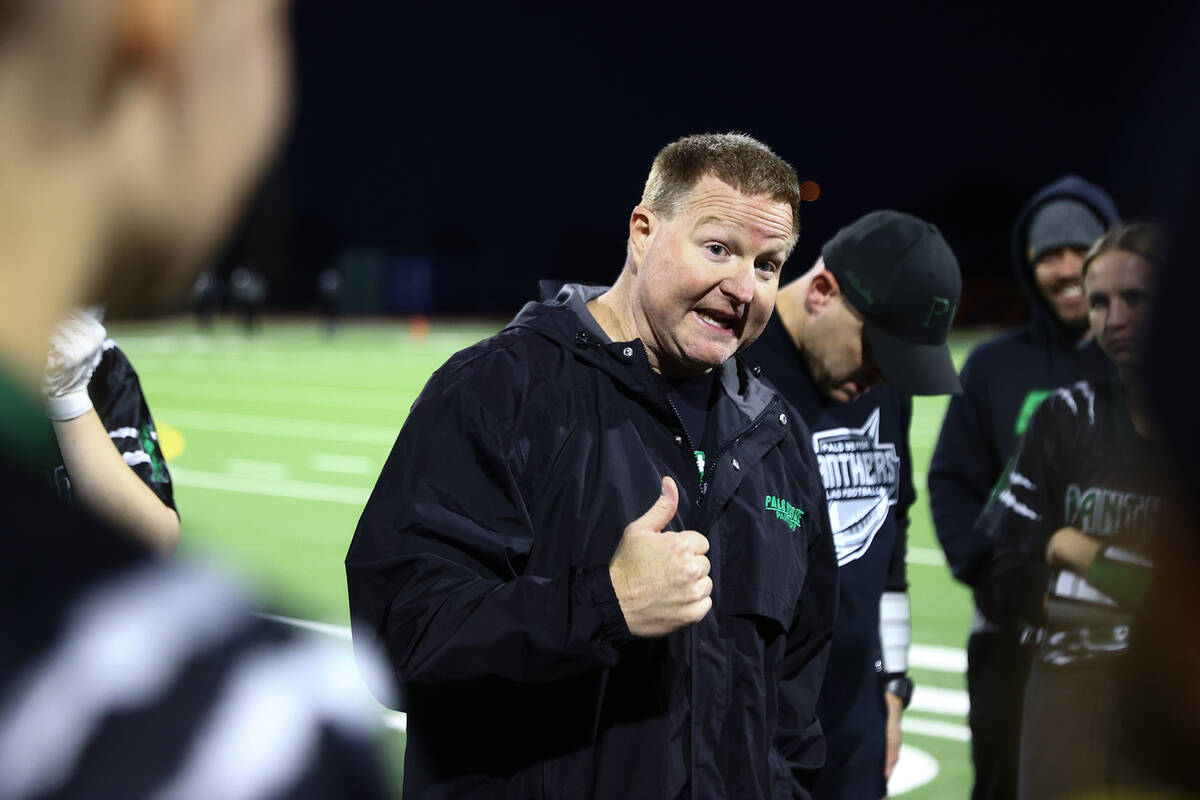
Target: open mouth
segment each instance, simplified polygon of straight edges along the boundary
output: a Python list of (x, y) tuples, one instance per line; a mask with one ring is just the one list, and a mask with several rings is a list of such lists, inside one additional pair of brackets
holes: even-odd
[(709, 327), (723, 331), (732, 331), (736, 325), (737, 319), (736, 317), (708, 310), (695, 310), (694, 313), (702, 323)]

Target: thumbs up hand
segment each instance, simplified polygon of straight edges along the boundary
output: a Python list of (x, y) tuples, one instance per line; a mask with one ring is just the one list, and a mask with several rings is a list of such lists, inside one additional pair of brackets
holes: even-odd
[(629, 630), (636, 636), (650, 638), (663, 636), (699, 621), (711, 608), (712, 581), (709, 576), (710, 564), (705, 554), (709, 546), (707, 538), (695, 531), (688, 530), (677, 532), (663, 530), (675, 516), (679, 500), (678, 489), (671, 477), (663, 477), (661, 496), (644, 514), (627, 525), (610, 564), (610, 577)]

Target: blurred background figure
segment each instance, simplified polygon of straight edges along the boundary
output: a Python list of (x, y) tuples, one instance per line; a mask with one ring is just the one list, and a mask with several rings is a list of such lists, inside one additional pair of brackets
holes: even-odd
[(258, 270), (250, 266), (240, 266), (232, 272), (230, 279), (230, 297), (234, 312), (240, 319), (244, 330), (248, 335), (261, 328), (261, 314), (266, 302), (267, 289), (265, 276)]
[[(84, 391), (103, 345), (103, 329), (77, 317), (63, 321), (74, 307), (103, 302), (112, 314), (145, 313), (179, 301), (194, 279), (194, 271), (226, 229), (283, 129), (288, 103), (285, 5), (274, 0), (0, 0), (0, 408), (0, 491), (6, 548), (0, 575), (0, 798), (150, 797), (175, 798), (381, 797), (387, 794), (369, 737), (373, 712), (349, 655), (298, 639), (251, 614), (245, 596), (226, 577), (155, 558), (150, 550), (79, 505), (63, 504), (45, 475), (56, 465), (55, 439), (38, 394), (47, 376), (47, 341), (53, 341), (48, 393), (64, 421), (94, 418)], [(67, 468), (82, 494), (84, 482), (65, 453)], [(130, 473), (120, 457), (111, 470)]]
[(1143, 372), (1152, 293), (1164, 253), (1160, 231), (1153, 225), (1136, 223), (1119, 226), (1095, 243), (1082, 264), (1092, 335), (1110, 364), (1109, 375), (1055, 390), (1033, 413), (1009, 472), (1002, 480), (980, 519), (978, 528), (994, 541), (993, 555), (978, 573), (975, 597), (986, 616), (1006, 627), (1021, 626), (1024, 640), (1035, 649), (1025, 694), (1018, 775), (1018, 798), (1078, 797), (1085, 793), (1147, 788), (1148, 779), (1130, 758), (1130, 742), (1119, 718), (1122, 695), (1119, 680), (1153, 570), (1152, 549), (1162, 534), (1164, 483), (1160, 437), (1148, 414)]
[[(1091, 339), (1081, 273), (1084, 252), (1118, 219), (1117, 207), (1105, 191), (1077, 176), (1068, 175), (1040, 189), (1026, 204), (1018, 216), (1011, 235), (1011, 260), (1014, 273), (1029, 308), (1029, 323), (984, 342), (968, 358), (961, 372), (962, 394), (951, 398), (932, 459), (928, 479), (931, 509), (938, 538), (955, 577), (972, 588), (994, 545), (973, 527), (996, 482), (1001, 478), (1034, 409), (1054, 388), (1106, 374), (1106, 360)], [(1017, 630), (1004, 630), (976, 609), (968, 645), (968, 684), (975, 779), (972, 800), (1012, 800), (1016, 791), (1017, 748), (1025, 673), (1029, 670), (1030, 651), (1019, 643)]]
[(318, 295), (323, 327), (327, 336), (333, 337), (341, 318), (342, 304), (342, 272), (335, 268), (325, 268), (318, 276)]
[(224, 298), (224, 289), (223, 282), (218, 274), (212, 271), (206, 271), (198, 275), (193, 285), (191, 299), (192, 304), (196, 318), (198, 330), (211, 332), (216, 314), (220, 311)]

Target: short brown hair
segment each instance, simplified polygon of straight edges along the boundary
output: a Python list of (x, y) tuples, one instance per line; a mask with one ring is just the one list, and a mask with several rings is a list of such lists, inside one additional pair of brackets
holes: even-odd
[(1165, 253), (1165, 244), (1163, 230), (1158, 224), (1143, 222), (1131, 222), (1118, 225), (1094, 242), (1085, 255), (1082, 266), (1081, 274), (1085, 278), (1092, 261), (1107, 252), (1119, 250), (1135, 254), (1144, 258), (1156, 267), (1162, 266)]
[(669, 219), (679, 212), (695, 184), (706, 175), (712, 175), (745, 195), (766, 195), (777, 201), (787, 203), (792, 211), (792, 240), (798, 236), (801, 195), (797, 174), (792, 167), (761, 142), (748, 135), (737, 133), (714, 134), (707, 133), (684, 137), (664, 147), (655, 158), (643, 192), (641, 204), (656, 214)]

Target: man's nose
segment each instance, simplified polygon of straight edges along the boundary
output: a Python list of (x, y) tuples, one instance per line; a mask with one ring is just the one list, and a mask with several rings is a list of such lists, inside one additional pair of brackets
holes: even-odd
[(721, 287), (724, 293), (736, 302), (742, 304), (748, 304), (753, 300), (755, 289), (755, 267), (752, 261), (740, 260), (733, 265), (731, 273), (722, 282)]
[(1072, 249), (1067, 249), (1057, 261), (1058, 273), (1060, 279), (1068, 279), (1077, 278), (1081, 275), (1082, 269), (1083, 258), (1079, 253)]

